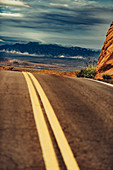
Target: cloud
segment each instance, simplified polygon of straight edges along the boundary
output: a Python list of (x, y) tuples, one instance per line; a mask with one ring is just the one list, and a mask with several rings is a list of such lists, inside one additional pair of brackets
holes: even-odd
[(29, 20), (25, 21), (22, 26), (22, 27), (35, 28), (38, 30), (49, 31), (49, 30), (55, 32), (64, 31), (73, 31), (77, 29), (85, 31), (90, 30), (92, 26), (96, 26), (102, 24), (108, 24), (111, 22), (113, 14), (112, 8), (110, 6), (109, 8), (103, 7), (96, 7), (94, 8), (90, 7), (91, 8), (87, 7), (83, 8), (69, 8), (69, 12), (55, 10), (54, 12), (52, 11), (43, 12), (35, 13), (34, 12), (32, 16), (28, 15)]
[(26, 39), (20, 35), (18, 37), (17, 33), (14, 37), (14, 35), (12, 36), (9, 34), (8, 36), (7, 32), (1, 36), (0, 37), (1, 40), (4, 40), (2, 41), (0, 41), (0, 44), (12, 44), (20, 42), (21, 43), (26, 43), (31, 40), (29, 39), (26, 38)]
[[(88, 7), (87, 6), (78, 8), (79, 7), (75, 8), (76, 7), (71, 8), (67, 6), (67, 10), (57, 10), (57, 9), (53, 11), (53, 6), (55, 7), (59, 6), (64, 9), (64, 6), (60, 6), (60, 4), (55, 4), (55, 6), (52, 4), (51, 8), (47, 10), (40, 10), (42, 9), (37, 10), (37, 11), (31, 8), (29, 11), (30, 12), (24, 11), (20, 14), (6, 14), (4, 12), (3, 24), (1, 24), (7, 27), (12, 26), (15, 30), (18, 28), (24, 29), (23, 30), (23, 32), (26, 32), (28, 30), (32, 30), (32, 32), (38, 31), (39, 32), (43, 31), (44, 32), (50, 32), (62, 34), (60, 33), (66, 33), (71, 34), (71, 32), (75, 34), (76, 36), (81, 30), (81, 34), (85, 34), (87, 33), (91, 34), (94, 30), (94, 28), (96, 32), (96, 27), (102, 25), (106, 25), (111, 23), (113, 14), (112, 7), (101, 7), (97, 6), (93, 7), (92, 6)], [(4, 16), (7, 15), (5, 16), (16, 16), (9, 19), (11, 20), (9, 20), (7, 19), (9, 18)], [(22, 17), (15, 17), (18, 16), (24, 16)]]
[(22, 17), (23, 15), (19, 13), (0, 13), (0, 16), (9, 17)]
[(29, 7), (29, 5), (28, 4), (18, 0), (0, 0), (0, 5), (14, 6), (21, 7)]
[[(44, 57), (44, 55), (40, 55), (36, 54), (35, 53), (31, 54), (27, 52), (23, 52), (23, 53), (19, 51), (11, 50), (11, 51), (3, 49), (4, 50), (0, 50), (0, 52), (4, 52), (13, 54), (24, 55), (31, 56)], [(14, 58), (14, 60), (15, 60), (15, 59)]]
[[(71, 39), (74, 45), (74, 42), (79, 44), (79, 41), (82, 45), (86, 41), (88, 45), (88, 40), (93, 42), (94, 42), (94, 46), (97, 42), (95, 44), (94, 40), (95, 36), (98, 39), (105, 35), (107, 29), (112, 21), (113, 12), (112, 5), (108, 6), (104, 5), (105, 1), (97, 0), (55, 0), (26, 0), (21, 1), (17, 0), (0, 0), (0, 4), (2, 4), (2, 15), (0, 12), (1, 18), (1, 24), (2, 26), (1, 31), (1, 35), (8, 36), (6, 37), (12, 36), (12, 38), (15, 42), (25, 39), (25, 41), (34, 39), (35, 41), (39, 39), (55, 42), (55, 41), (65, 43), (66, 41), (71, 43)], [(22, 7), (27, 7), (30, 6), (30, 10), (27, 8), (19, 8)], [(84, 41), (83, 37), (87, 38)], [(103, 3), (101, 5), (100, 1)], [(10, 39), (8, 42), (12, 40)]]
[(81, 0), (75, 0), (73, 3), (73, 4), (83, 6), (88, 5), (92, 5), (97, 3), (97, 1), (93, 1)]
[[(52, 32), (68, 32), (74, 31), (81, 30), (85, 33), (86, 31), (90, 31), (95, 26), (102, 24), (107, 24), (111, 22), (113, 14), (112, 7), (94, 6), (92, 6), (93, 3), (94, 5), (96, 1), (77, 0), (73, 1), (69, 0), (65, 1), (66, 5), (63, 0), (62, 1), (62, 3), (57, 3), (54, 1), (56, 3), (50, 3), (52, 1), (46, 1), (49, 2), (49, 3), (37, 5), (37, 11), (34, 7), (29, 10), (24, 10), (18, 13), (5, 12), (0, 15), (5, 17), (2, 25), (6, 24), (8, 25), (9, 24), (15, 27), (19, 27), (24, 29), (31, 29), (39, 31)], [(80, 3), (85, 2), (83, 3), (90, 4), (90, 6), (78, 7), (75, 6), (77, 5), (70, 6), (74, 3), (72, 2)], [(6, 16), (9, 17), (13, 17), (9, 19), (11, 20), (7, 20)], [(37, 1), (33, 1), (33, 3), (36, 6)], [(43, 9), (43, 5), (44, 7), (46, 9)], [(32, 6), (32, 3), (29, 5)], [(29, 3), (31, 2), (30, 0)]]
[(0, 39), (0, 42), (4, 42), (4, 40)]
[(54, 3), (50, 3), (50, 6), (56, 7), (60, 8), (58, 7), (68, 7), (70, 5), (66, 4), (62, 4)]

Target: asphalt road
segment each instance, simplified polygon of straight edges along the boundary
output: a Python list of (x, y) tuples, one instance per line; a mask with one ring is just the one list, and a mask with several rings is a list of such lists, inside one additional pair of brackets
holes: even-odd
[[(70, 146), (75, 157), (81, 170), (113, 170), (113, 88), (96, 82), (85, 79), (72, 78), (60, 77), (53, 75), (44, 75), (34, 74), (40, 83), (48, 98), (54, 110), (59, 121)], [(42, 153), (35, 125), (31, 103), (26, 82), (24, 77), (22, 73), (18, 72), (0, 71), (0, 170), (9, 169), (13, 170), (20, 169), (34, 170), (35, 169), (41, 170), (45, 169), (44, 160), (43, 162)], [(58, 158), (61, 169), (66, 169), (56, 143), (49, 124), (46, 119)]]

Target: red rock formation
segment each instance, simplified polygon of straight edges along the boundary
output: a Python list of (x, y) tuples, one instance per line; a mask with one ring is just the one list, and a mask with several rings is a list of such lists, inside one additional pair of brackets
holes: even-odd
[(107, 33), (105, 41), (101, 50), (101, 51), (98, 62), (96, 69), (97, 73), (98, 74), (94, 77), (97, 79), (102, 79), (102, 75), (105, 73), (109, 74), (109, 76), (110, 74), (113, 80), (113, 21)]

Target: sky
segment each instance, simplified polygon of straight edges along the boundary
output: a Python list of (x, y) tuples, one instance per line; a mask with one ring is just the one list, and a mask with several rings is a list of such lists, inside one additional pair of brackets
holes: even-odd
[(113, 20), (113, 0), (0, 0), (0, 44), (26, 43), (30, 41), (33, 42), (37, 42), (53, 44), (59, 44), (65, 46), (78, 46), (86, 48), (101, 49), (102, 46), (105, 39), (106, 34)]

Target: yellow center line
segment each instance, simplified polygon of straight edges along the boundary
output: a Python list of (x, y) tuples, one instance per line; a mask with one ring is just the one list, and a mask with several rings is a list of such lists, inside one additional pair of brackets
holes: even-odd
[(52, 107), (50, 103), (41, 86), (38, 81), (33, 75), (32, 73), (28, 73), (34, 83), (35, 86), (40, 96), (42, 102), (44, 106), (46, 113), (47, 116), (52, 129), (56, 139), (58, 145), (62, 155), (63, 159), (68, 170), (79, 170), (79, 167), (76, 160), (75, 159), (71, 149), (69, 145), (62, 129), (58, 120)]
[(27, 73), (23, 72), (24, 75), (28, 86), (30, 96), (33, 109), (34, 117), (36, 125), (37, 130), (38, 132), (40, 143), (42, 150), (43, 156), (45, 163), (46, 169), (49, 170), (59, 170), (59, 167), (57, 159), (53, 146), (48, 129), (46, 124), (42, 110), (40, 105), (39, 100), (37, 96), (36, 92), (32, 83)]

